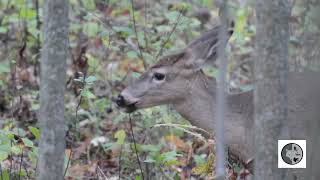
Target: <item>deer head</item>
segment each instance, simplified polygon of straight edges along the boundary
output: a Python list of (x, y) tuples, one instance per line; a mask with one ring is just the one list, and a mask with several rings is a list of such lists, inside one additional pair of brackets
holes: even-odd
[[(200, 37), (192, 42), (184, 49), (175, 53), (162, 57), (158, 62), (142, 74), (140, 78), (123, 90), (117, 99), (117, 105), (127, 112), (132, 112), (138, 109), (150, 107), (165, 104), (174, 104), (186, 98), (186, 93), (190, 90), (192, 83), (191, 79), (199, 78), (202, 74), (201, 68), (202, 68), (204, 64), (210, 61), (215, 61), (217, 58), (217, 52), (219, 44), (224, 44), (219, 42), (218, 35), (220, 29), (220, 25), (205, 33)], [(229, 37), (232, 36), (234, 23), (231, 21), (228, 33)]]

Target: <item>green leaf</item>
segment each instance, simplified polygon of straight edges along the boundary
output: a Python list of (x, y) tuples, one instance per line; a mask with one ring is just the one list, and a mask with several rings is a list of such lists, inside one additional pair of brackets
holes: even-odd
[(180, 2), (182, 3), (177, 3), (173, 4), (173, 6), (168, 10), (175, 11), (185, 11), (191, 8), (191, 5), (189, 3), (185, 2)]
[(157, 161), (155, 159), (150, 156), (149, 155), (146, 159), (145, 161), (144, 159), (144, 162), (149, 163), (155, 163)]
[(148, 144), (150, 145), (141, 145), (141, 147), (143, 151), (152, 152), (159, 152), (161, 148), (159, 145), (154, 145)]
[(135, 176), (135, 180), (141, 180), (142, 179), (140, 175), (136, 175), (138, 176)]
[(31, 106), (31, 110), (34, 111), (39, 110), (40, 106), (40, 104), (38, 103), (32, 103)]
[(197, 166), (201, 165), (199, 164), (203, 164), (207, 161), (205, 161), (205, 157), (203, 155), (199, 155), (195, 154), (193, 156), (194, 161), (195, 161)]
[(166, 14), (165, 13), (166, 18), (172, 22), (176, 22), (176, 21), (180, 14), (178, 11), (172, 11), (174, 12), (170, 12)]
[(96, 81), (98, 79), (94, 76), (90, 76), (86, 78), (85, 81), (87, 83), (91, 83)]
[(133, 77), (131, 78), (138, 79), (141, 75), (141, 73), (136, 72), (132, 72), (131, 76)]
[(164, 163), (166, 166), (170, 166), (182, 164), (176, 159), (174, 159), (172, 160), (167, 161)]
[(159, 32), (167, 32), (171, 31), (172, 27), (167, 25), (160, 25), (156, 27), (156, 30)]
[(93, 68), (97, 68), (99, 64), (98, 60), (89, 54), (86, 54), (86, 56), (88, 59), (88, 63), (89, 67)]
[(8, 29), (7, 27), (0, 27), (0, 33), (7, 33)]
[(13, 140), (14, 138), (14, 133), (10, 131), (8, 131), (7, 130), (6, 135), (8, 139), (9, 140)]
[(165, 162), (168, 161), (176, 160), (178, 156), (182, 156), (181, 154), (177, 154), (177, 152), (175, 151), (170, 151), (168, 152), (163, 153), (160, 155), (160, 159)]
[(201, 24), (201, 23), (198, 19), (194, 18), (192, 18), (189, 26), (194, 27), (192, 28), (196, 28), (200, 26)]
[(125, 131), (123, 130), (119, 130), (115, 133), (115, 137), (117, 140), (117, 144), (119, 145), (123, 145), (125, 141), (126, 135)]
[(215, 158), (213, 154), (210, 154), (208, 158), (207, 162), (206, 162), (203, 164), (201, 164), (197, 166), (192, 169), (192, 173), (199, 175), (203, 174), (207, 175), (212, 172), (213, 167)]
[(116, 4), (118, 1), (119, 0), (111, 0), (109, 1), (110, 5)]
[(128, 27), (120, 26), (114, 26), (113, 29), (123, 37), (129, 37), (127, 36), (132, 35), (134, 34), (133, 30)]
[(36, 11), (31, 9), (26, 8), (22, 8), (20, 11), (20, 15), (22, 19), (23, 18), (26, 20), (31, 20), (35, 18), (36, 16)]
[(132, 152), (137, 152), (135, 151), (136, 149), (138, 153), (139, 152), (141, 152), (141, 144), (137, 144), (136, 142), (136, 144), (132, 143), (130, 145), (132, 150), (134, 151)]
[(19, 172), (18, 176), (19, 175), (21, 177), (25, 177), (27, 174), (25, 170), (24, 169), (20, 169)]
[(204, 7), (208, 7), (210, 10), (213, 4), (213, 0), (202, 0), (202, 4)]
[(85, 8), (89, 10), (95, 10), (96, 8), (96, 6), (94, 0), (82, 0), (82, 2)]
[(134, 59), (132, 58), (137, 58), (138, 56), (137, 52), (133, 51), (129, 51), (128, 53), (127, 51), (127, 55), (128, 57)]
[(10, 153), (11, 149), (11, 147), (9, 143), (9, 141), (5, 144), (0, 145), (0, 151), (8, 153)]
[(37, 163), (38, 157), (38, 149), (36, 146), (35, 149), (34, 147), (32, 151), (29, 151), (28, 156), (32, 162), (33, 166), (34, 165)]
[(14, 128), (12, 131), (12, 133), (20, 137), (22, 137), (26, 136), (26, 131), (24, 129), (20, 128)]
[(17, 155), (21, 153), (22, 151), (20, 147), (18, 146), (12, 146), (11, 148), (11, 152)]
[(8, 158), (8, 152), (2, 151), (0, 151), (0, 162)]
[(87, 89), (85, 89), (81, 91), (80, 95), (89, 99), (95, 99), (96, 97), (92, 92)]
[(107, 108), (111, 105), (110, 104), (107, 100), (108, 99), (102, 98), (104, 99), (97, 99), (97, 100), (93, 102), (93, 105), (94, 109), (98, 110), (96, 111), (103, 113), (101, 112), (105, 112), (106, 108)]
[(10, 180), (9, 175), (9, 174), (8, 170), (5, 169), (3, 170), (2, 171), (1, 179), (2, 178), (1, 180)]
[(87, 36), (92, 37), (98, 36), (97, 35), (99, 31), (99, 25), (97, 23), (93, 22), (88, 22), (84, 24), (84, 32)]
[(129, 27), (119, 26), (114, 26), (113, 29), (117, 32), (124, 32), (129, 34), (133, 34), (133, 32)]
[(34, 145), (32, 141), (27, 138), (22, 138), (22, 140), (25, 146), (30, 147), (34, 147)]
[(40, 138), (40, 133), (39, 129), (36, 128), (32, 126), (30, 126), (28, 127), (29, 131), (33, 134), (33, 137), (34, 135), (36, 139), (39, 140)]
[(105, 149), (106, 150), (111, 150), (114, 146), (115, 143), (111, 142), (107, 142), (109, 143), (104, 143), (103, 146)]
[(71, 33), (72, 32), (78, 32), (82, 27), (83, 26), (77, 23), (74, 23), (70, 22), (70, 29), (69, 27)]
[(7, 62), (0, 62), (0, 74), (5, 73), (9, 73), (10, 71), (10, 64)]

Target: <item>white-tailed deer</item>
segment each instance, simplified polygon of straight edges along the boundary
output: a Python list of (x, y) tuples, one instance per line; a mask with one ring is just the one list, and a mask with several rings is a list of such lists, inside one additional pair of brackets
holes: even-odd
[[(206, 33), (199, 38), (190, 43), (186, 48), (178, 52), (162, 57), (156, 64), (151, 67), (137, 80), (131, 85), (124, 89), (118, 97), (117, 104), (127, 112), (132, 112), (138, 109), (150, 107), (165, 104), (170, 104), (185, 118), (192, 124), (213, 133), (216, 102), (216, 81), (212, 78), (205, 75), (201, 69), (207, 60), (215, 60), (217, 55), (218, 35), (219, 26)], [(290, 139), (307, 139), (307, 149), (310, 149), (313, 141), (310, 137), (308, 125), (312, 126), (312, 122), (320, 120), (320, 77), (318, 73), (312, 72), (303, 72), (299, 73), (289, 73), (288, 84), (288, 120), (285, 124), (290, 135)], [(227, 95), (227, 109), (225, 121), (225, 135), (226, 143), (231, 153), (238, 156), (242, 162), (246, 162), (254, 156), (254, 135), (253, 130), (254, 122), (253, 115), (254, 111), (253, 100), (253, 90), (239, 94), (231, 94)], [(304, 173), (298, 172), (298, 179), (304, 179)], [(308, 154), (307, 167), (312, 158)], [(233, 30), (229, 30), (230, 36)]]

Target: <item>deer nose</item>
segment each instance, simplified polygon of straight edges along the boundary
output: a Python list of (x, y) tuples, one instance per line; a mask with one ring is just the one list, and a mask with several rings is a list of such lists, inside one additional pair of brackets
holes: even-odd
[(118, 95), (117, 99), (116, 100), (116, 104), (120, 107), (124, 107), (125, 105), (125, 100), (123, 96), (122, 95)]

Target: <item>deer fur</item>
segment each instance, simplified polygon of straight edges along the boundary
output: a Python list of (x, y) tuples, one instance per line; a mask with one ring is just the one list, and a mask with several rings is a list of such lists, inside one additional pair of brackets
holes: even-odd
[[(215, 121), (216, 92), (217, 86), (215, 79), (205, 75), (201, 69), (207, 61), (215, 60), (216, 50), (218, 42), (217, 39), (217, 32), (218, 28), (215, 28), (189, 44), (185, 49), (162, 58), (154, 65), (150, 68), (137, 80), (126, 88), (121, 93), (122, 103), (118, 103), (125, 111), (130, 112), (140, 109), (165, 104), (171, 104), (176, 110), (180, 114), (192, 124), (213, 133)], [(320, 120), (320, 79), (319, 73), (313, 72), (291, 72), (288, 77), (288, 121), (284, 124), (288, 139), (307, 139), (307, 149), (311, 148), (313, 141), (307, 127), (314, 122)], [(253, 90), (237, 94), (227, 94), (227, 108), (225, 118), (225, 138), (227, 146), (232, 154), (236, 155), (241, 161), (245, 162), (254, 157), (254, 107)], [(155, 73), (159, 73), (165, 75), (165, 79), (160, 81), (154, 79)], [(300, 172), (295, 176), (299, 179), (304, 177), (304, 170), (300, 170)], [(306, 163), (312, 159), (308, 153), (309, 158)]]

